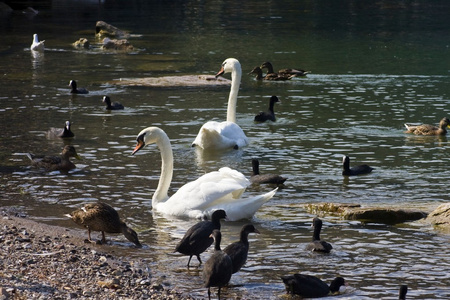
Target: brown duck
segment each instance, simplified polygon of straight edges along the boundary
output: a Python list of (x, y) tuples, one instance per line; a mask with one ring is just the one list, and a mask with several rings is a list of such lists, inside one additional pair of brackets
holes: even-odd
[(54, 171), (58, 170), (63, 172), (67, 172), (72, 169), (76, 168), (75, 164), (70, 161), (70, 157), (75, 157), (76, 159), (80, 159), (80, 157), (77, 153), (74, 147), (70, 145), (66, 145), (63, 149), (60, 156), (51, 156), (47, 155), (43, 156), (39, 156), (28, 153), (27, 155), (30, 159), (33, 166), (46, 169), (48, 171)]
[(279, 81), (281, 81), (289, 80), (290, 79), (289, 76), (281, 76), (275, 73), (269, 73), (264, 76), (262, 74), (262, 70), (260, 67), (256, 67), (248, 74), (256, 74), (256, 79), (259, 80)]
[(446, 128), (449, 127), (450, 129), (450, 120), (446, 117), (444, 117), (440, 122), (438, 127), (433, 125), (424, 124), (420, 125), (404, 124), (407, 129), (406, 133), (412, 133), (418, 135), (446, 135), (447, 131)]
[(102, 231), (102, 244), (106, 243), (105, 232), (110, 233), (123, 233), (126, 238), (138, 247), (142, 247), (138, 239), (136, 232), (127, 226), (120, 218), (118, 213), (114, 208), (107, 204), (102, 202), (95, 203), (87, 204), (85, 206), (66, 215), (70, 218), (77, 224), (86, 227), (88, 230), (88, 238), (91, 242), (91, 231)]
[(259, 67), (262, 69), (266, 68), (268, 69), (267, 74), (276, 74), (283, 77), (288, 77), (288, 79), (295, 77), (297, 77), (306, 76), (309, 72), (304, 70), (298, 69), (287, 69), (289, 68), (279, 70), (277, 73), (275, 72), (274, 71), (272, 64), (269, 62), (265, 62)]

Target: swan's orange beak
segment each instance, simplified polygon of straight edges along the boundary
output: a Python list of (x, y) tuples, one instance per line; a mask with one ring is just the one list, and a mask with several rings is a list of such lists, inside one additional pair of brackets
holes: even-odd
[(225, 71), (224, 70), (223, 65), (220, 70), (215, 76), (216, 78), (222, 75), (222, 73), (223, 75)]
[(132, 153), (133, 156), (136, 152), (137, 152), (142, 148), (146, 145), (145, 144), (142, 139), (138, 139), (137, 144)]

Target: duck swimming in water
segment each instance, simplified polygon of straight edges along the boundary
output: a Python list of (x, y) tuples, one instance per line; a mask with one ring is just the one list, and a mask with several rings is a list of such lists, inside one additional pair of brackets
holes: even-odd
[(272, 65), (270, 62), (266, 61), (259, 67), (262, 69), (266, 68), (268, 69), (267, 74), (277, 74), (278, 76), (287, 77), (290, 79), (294, 77), (298, 77), (305, 76), (310, 72), (304, 70), (298, 69), (287, 69), (289, 68), (279, 70), (277, 73), (275, 73)]
[(404, 124), (407, 129), (406, 133), (412, 133), (418, 135), (446, 135), (447, 131), (448, 130), (445, 129), (450, 128), (450, 120), (446, 117), (445, 117), (440, 121), (439, 126), (437, 126), (426, 124), (418, 125), (408, 124)]
[(48, 171), (54, 171), (58, 170), (62, 172), (67, 172), (72, 169), (76, 168), (75, 164), (70, 161), (70, 157), (75, 157), (76, 159), (80, 159), (80, 157), (77, 153), (74, 147), (70, 145), (66, 145), (63, 149), (60, 156), (40, 155), (40, 156), (29, 153), (27, 155), (31, 161), (32, 165), (37, 167), (46, 169)]

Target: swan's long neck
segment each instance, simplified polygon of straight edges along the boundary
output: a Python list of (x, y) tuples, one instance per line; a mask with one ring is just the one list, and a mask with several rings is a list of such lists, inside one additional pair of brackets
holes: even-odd
[(173, 154), (170, 141), (167, 135), (163, 131), (160, 137), (156, 143), (161, 153), (161, 161), (162, 159), (161, 168), (161, 173), (159, 182), (156, 190), (153, 196), (152, 201), (153, 206), (158, 203), (166, 201), (169, 197), (168, 196), (168, 192), (171, 182), (173, 174)]
[(230, 122), (236, 123), (236, 112), (237, 98), (241, 80), (242, 73), (240, 65), (236, 65), (232, 72), (231, 77), (231, 87), (228, 101), (227, 116), (227, 121)]

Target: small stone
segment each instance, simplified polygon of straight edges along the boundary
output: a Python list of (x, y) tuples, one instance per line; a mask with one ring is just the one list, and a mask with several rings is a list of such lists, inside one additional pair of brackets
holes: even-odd
[(151, 289), (156, 291), (160, 291), (164, 290), (164, 288), (162, 284), (161, 284), (156, 283), (152, 285), (151, 288)]
[(144, 285), (149, 286), (151, 284), (150, 280), (146, 279), (144, 279), (139, 282), (140, 285)]
[(94, 292), (90, 291), (83, 291), (83, 296), (88, 297), (90, 297), (94, 295)]

